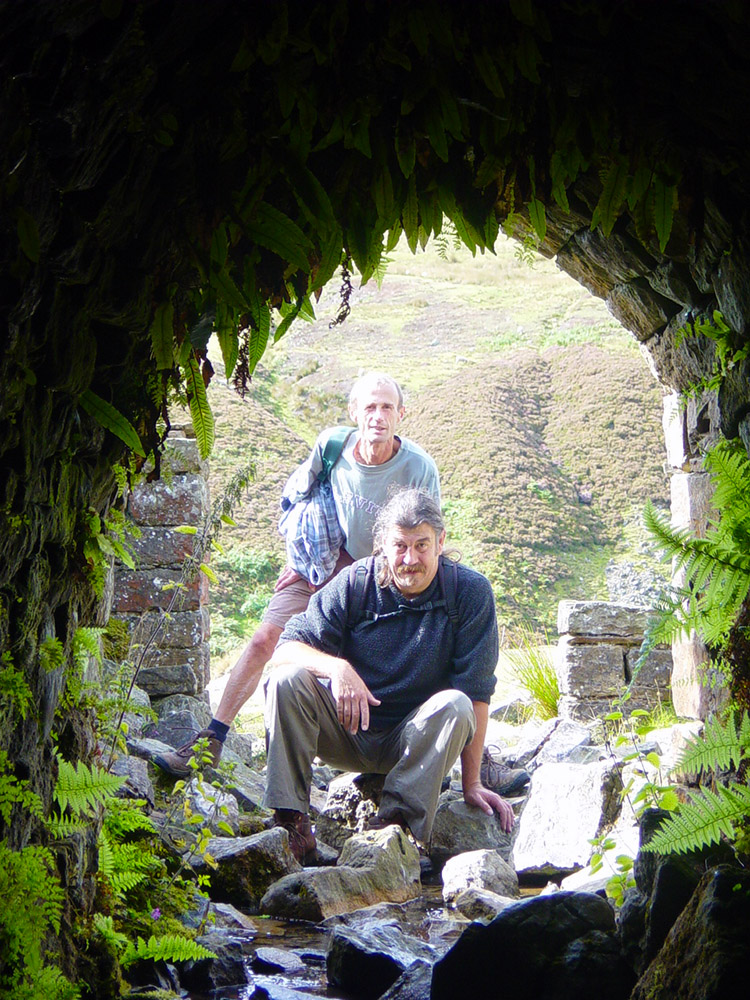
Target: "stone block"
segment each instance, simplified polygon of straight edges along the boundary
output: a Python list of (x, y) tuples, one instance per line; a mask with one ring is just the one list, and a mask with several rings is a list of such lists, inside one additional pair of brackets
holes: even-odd
[[(665, 701), (669, 699), (670, 682), (672, 667), (672, 652), (670, 648), (656, 648), (649, 654), (636, 674), (635, 665), (639, 656), (639, 650), (634, 648), (626, 651), (625, 656), (625, 666), (626, 678), (631, 685), (631, 692), (646, 696), (651, 695), (657, 700)], [(631, 681), (635, 675), (635, 682)]]
[(210, 632), (209, 627), (210, 622), (208, 608), (204, 606), (195, 610), (173, 612), (168, 615), (161, 615), (153, 611), (137, 616), (123, 616), (133, 643), (145, 644), (163, 619), (155, 644), (162, 648), (191, 648), (208, 640)]
[(192, 554), (193, 548), (194, 536), (176, 532), (173, 527), (155, 528), (143, 527), (141, 531), (141, 537), (133, 541), (131, 546), (138, 569), (169, 568), (180, 569), (186, 557)]
[(162, 481), (140, 484), (133, 490), (128, 501), (128, 512), (139, 525), (152, 526), (173, 526), (185, 524), (198, 525), (208, 512), (209, 506), (209, 494), (208, 485), (204, 477), (191, 473), (174, 476), (170, 482)]
[(558, 644), (556, 659), (556, 669), (562, 695), (570, 695), (582, 699), (600, 699), (616, 697), (622, 692), (625, 682), (625, 651), (623, 646), (606, 643), (598, 643), (590, 645), (582, 645), (574, 643), (569, 636), (562, 636)]
[(196, 439), (189, 437), (170, 434), (166, 443), (166, 447), (162, 462), (167, 465), (173, 474), (197, 473), (205, 477), (208, 475), (208, 461), (201, 459)]
[(705, 720), (710, 714), (717, 711), (729, 698), (725, 687), (721, 686), (717, 673), (710, 668), (708, 649), (697, 636), (693, 635), (689, 638), (675, 641), (672, 647), (672, 665), (671, 688), (673, 705), (677, 715), (684, 718)]
[[(135, 571), (123, 570), (117, 574), (113, 600), (113, 614), (136, 614), (154, 609), (166, 610), (172, 598), (175, 584), (179, 584), (181, 575), (177, 570), (165, 569), (152, 571), (139, 570)], [(193, 580), (180, 589), (177, 606), (183, 611), (195, 611), (208, 600), (208, 584), (204, 575), (200, 572)]]
[(687, 471), (689, 457), (685, 413), (681, 398), (678, 393), (672, 393), (664, 396), (662, 422), (667, 454), (667, 462), (672, 469)]
[(675, 528), (687, 528), (700, 537), (704, 537), (709, 518), (715, 513), (711, 503), (713, 488), (710, 477), (707, 473), (676, 473), (671, 477), (670, 486), (671, 523)]
[(141, 687), (152, 697), (163, 697), (174, 694), (196, 695), (204, 689), (209, 652), (208, 647), (204, 645), (192, 650), (157, 650), (140, 671), (138, 681)]
[(640, 642), (652, 614), (650, 610), (639, 607), (622, 605), (611, 602), (599, 601), (582, 601), (562, 600), (558, 605), (557, 631), (561, 636), (568, 635), (586, 638), (617, 637)]
[(613, 316), (641, 342), (646, 341), (659, 331), (665, 328), (671, 318), (677, 311), (677, 306), (654, 291), (644, 279), (638, 279), (617, 285), (606, 295), (606, 303)]

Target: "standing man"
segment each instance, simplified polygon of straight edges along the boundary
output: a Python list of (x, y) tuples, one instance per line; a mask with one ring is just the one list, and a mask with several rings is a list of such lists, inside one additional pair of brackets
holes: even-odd
[(379, 515), (374, 529), (376, 558), (336, 577), (312, 597), (307, 610), (288, 621), (274, 655), (266, 693), (266, 726), (268, 738), (266, 807), (274, 810), (276, 823), (288, 829), (293, 853), (303, 864), (315, 857), (316, 845), (308, 813), (312, 763), (316, 756), (338, 769), (386, 774), (380, 806), (370, 828), (397, 822), (422, 842), (429, 842), (443, 778), (460, 755), (464, 801), (490, 815), (497, 811), (503, 829), (509, 833), (515, 819), (509, 802), (481, 784), (480, 771), (488, 713), (498, 658), (498, 633), (493, 592), (486, 576), (443, 557), (445, 530), (439, 503), (422, 490), (406, 489), (394, 495)]
[[(374, 520), (395, 486), (412, 486), (425, 489), (439, 502), (440, 496), (438, 470), (432, 458), (415, 443), (396, 435), (396, 430), (405, 413), (402, 389), (393, 378), (377, 371), (362, 375), (354, 384), (349, 395), (349, 416), (357, 424), (329, 475), (337, 516), (345, 541), (332, 575), (355, 560), (368, 556), (372, 552)], [(231, 725), (243, 705), (256, 690), (266, 664), (272, 655), (284, 627), (292, 615), (303, 612), (316, 588), (288, 566), (281, 573), (262, 623), (241, 654), (230, 675), (215, 716), (207, 728), (177, 750), (156, 755), (152, 758), (158, 766), (176, 777), (185, 777), (193, 773), (188, 765), (197, 738), (206, 738), (215, 765), (220, 757), (223, 743)], [(319, 437), (308, 461), (314, 474), (322, 469), (322, 444), (324, 434)]]

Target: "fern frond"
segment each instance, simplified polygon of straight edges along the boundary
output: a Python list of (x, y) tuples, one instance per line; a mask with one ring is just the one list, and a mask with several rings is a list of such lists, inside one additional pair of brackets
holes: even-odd
[(112, 798), (125, 781), (125, 777), (112, 775), (101, 769), (90, 769), (83, 761), (73, 765), (58, 756), (59, 772), (53, 795), (62, 812), (69, 808), (77, 816), (90, 816), (97, 805), (102, 805)]
[(108, 881), (113, 891), (116, 895), (121, 896), (125, 894), (136, 886), (144, 882), (147, 878), (147, 873), (141, 872), (130, 871), (128, 872), (114, 872), (109, 876)]
[(744, 732), (750, 736), (750, 726), (747, 713), (743, 713), (740, 730), (738, 734), (734, 713), (730, 713), (725, 723), (714, 717), (705, 723), (703, 734), (688, 740), (680, 757), (679, 766), (680, 770), (687, 773), (696, 773), (701, 770), (727, 769), (732, 768), (737, 769), (749, 746), (743, 746), (740, 734)]
[(182, 962), (192, 960), (216, 958), (216, 954), (189, 938), (178, 934), (169, 934), (158, 938), (152, 935), (146, 943), (140, 936), (135, 946), (130, 941), (121, 959), (123, 965), (126, 966), (140, 959), (147, 959), (157, 961)]
[(50, 832), (56, 839), (61, 840), (68, 839), (73, 836), (85, 832), (88, 827), (88, 823), (79, 818), (74, 819), (54, 813), (48, 817), (46, 824)]
[(720, 786), (715, 793), (706, 787), (694, 794), (689, 802), (682, 805), (679, 812), (673, 813), (663, 824), (648, 843), (640, 849), (646, 852), (667, 854), (672, 853), (684, 853), (720, 842), (722, 834), (731, 840), (735, 839), (735, 824), (750, 815), (750, 787), (733, 783), (728, 787)]

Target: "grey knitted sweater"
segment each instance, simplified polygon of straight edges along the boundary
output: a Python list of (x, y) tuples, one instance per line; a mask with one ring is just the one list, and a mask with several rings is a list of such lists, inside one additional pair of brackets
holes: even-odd
[(371, 578), (362, 607), (376, 616), (359, 622), (350, 632), (346, 627), (349, 571), (341, 572), (312, 597), (306, 611), (291, 618), (281, 636), (280, 643), (297, 640), (329, 654), (347, 659), (382, 704), (371, 708), (371, 729), (394, 725), (438, 691), (453, 688), (463, 692), (473, 701), (489, 701), (495, 686), (495, 674), (498, 658), (498, 636), (494, 597), (488, 580), (481, 574), (458, 563), (457, 594), (458, 624), (453, 626), (444, 607), (434, 605), (442, 597), (437, 576), (425, 592), (409, 600), (394, 586), (381, 587)]

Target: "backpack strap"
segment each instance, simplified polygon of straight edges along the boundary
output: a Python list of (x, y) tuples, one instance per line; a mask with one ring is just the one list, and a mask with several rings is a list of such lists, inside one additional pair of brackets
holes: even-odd
[(329, 479), (331, 471), (342, 452), (347, 440), (355, 429), (344, 425), (330, 429), (322, 448), (322, 468), (317, 477), (321, 483)]
[(451, 559), (445, 559), (441, 556), (439, 560), (438, 575), (439, 585), (445, 601), (446, 612), (454, 629), (458, 627), (459, 621), (459, 615), (457, 603), (457, 567), (455, 561)]
[(375, 556), (370, 556), (363, 562), (354, 563), (349, 567), (347, 612), (346, 627), (350, 632), (363, 618), (362, 611), (369, 582), (374, 573)]

